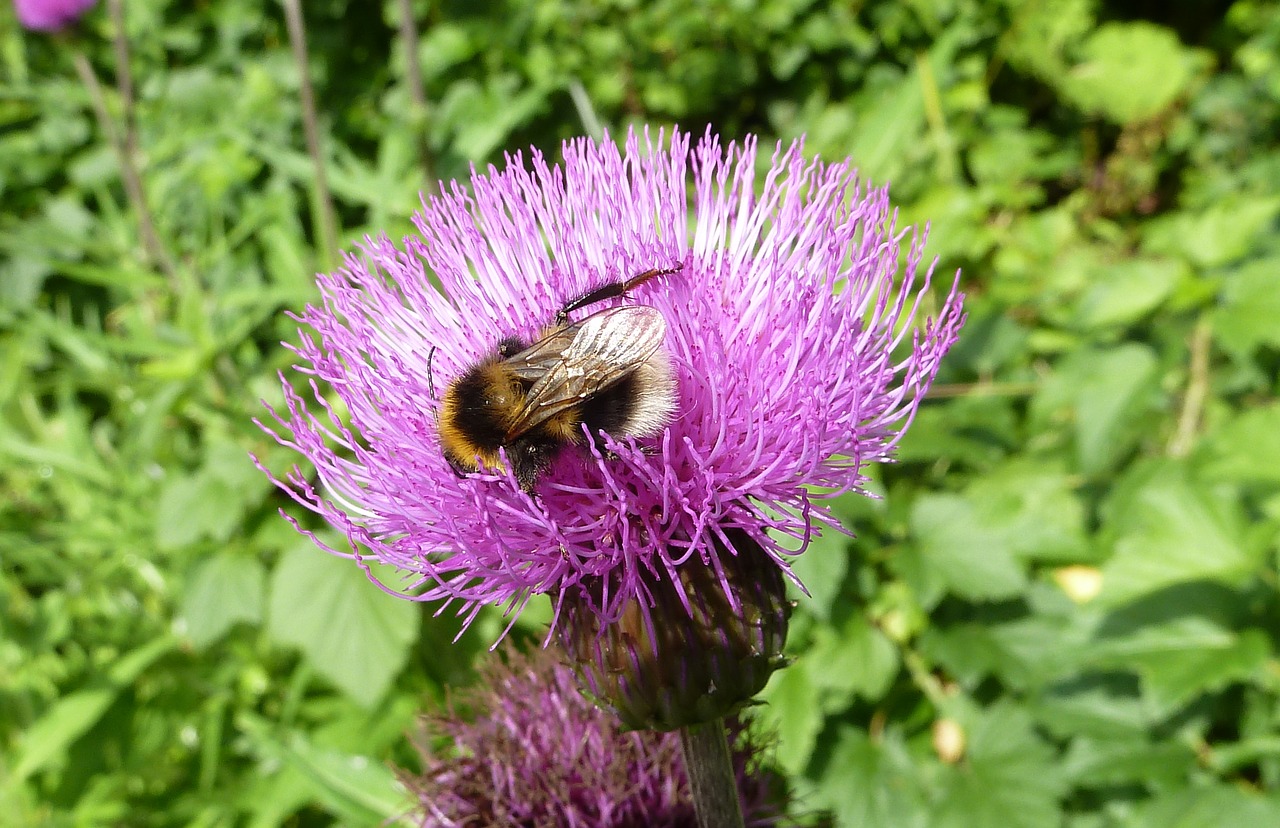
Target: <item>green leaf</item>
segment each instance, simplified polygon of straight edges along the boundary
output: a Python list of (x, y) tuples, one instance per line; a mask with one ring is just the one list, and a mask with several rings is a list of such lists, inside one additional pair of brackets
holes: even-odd
[(1166, 791), (1137, 807), (1125, 825), (1134, 828), (1157, 826), (1164, 828), (1224, 828), (1228, 826), (1264, 826), (1280, 824), (1280, 799), (1273, 793), (1263, 795), (1249, 791), (1237, 786), (1218, 783), (1203, 787), (1188, 787)]
[(874, 743), (861, 731), (844, 725), (838, 732), (834, 750), (822, 770), (818, 788), (810, 797), (813, 806), (832, 811), (839, 825), (861, 828), (923, 828), (934, 825), (919, 773), (913, 766), (903, 744), (895, 735), (889, 734), (880, 742)]
[(239, 723), (243, 731), (252, 739), (257, 750), (285, 766), (302, 780), (307, 793), (348, 824), (357, 825), (383, 824), (390, 819), (404, 825), (398, 818), (413, 810), (414, 802), (410, 799), (392, 771), (382, 762), (367, 756), (316, 746), (300, 732), (289, 732), (282, 738), (276, 736), (267, 721), (246, 715)]
[(1103, 590), (1098, 599), (1113, 606), (1172, 585), (1202, 579), (1236, 582), (1257, 566), (1257, 552), (1247, 548), (1241, 536), (1239, 521), (1231, 506), (1213, 497), (1206, 487), (1193, 485), (1181, 463), (1164, 462), (1153, 464), (1132, 477), (1107, 507), (1111, 529), (1114, 533), (1113, 554), (1103, 567)]
[(973, 503), (965, 497), (953, 495), (925, 495), (916, 500), (911, 512), (910, 521), (912, 533), (916, 536), (922, 565), (928, 578), (938, 580), (950, 593), (976, 600), (998, 600), (1018, 594), (1026, 586), (1026, 577), (1021, 564), (1016, 560), (1003, 535), (999, 530), (983, 524)]
[(1068, 99), (1086, 111), (1098, 113), (1121, 124), (1149, 119), (1160, 113), (1187, 91), (1197, 61), (1194, 54), (1182, 46), (1176, 34), (1168, 29), (1145, 22), (1102, 24), (1087, 38), (1081, 49), (1082, 61), (1073, 66), (1067, 75), (1061, 79), (1060, 88)]
[(1075, 325), (1085, 329), (1096, 329), (1127, 325), (1137, 321), (1163, 303), (1173, 292), (1179, 282), (1190, 277), (1191, 270), (1183, 261), (1171, 259), (1127, 259), (1113, 265), (1097, 275), (1079, 301), (1076, 310)]
[(168, 481), (162, 490), (155, 511), (154, 532), (157, 546), (163, 550), (176, 549), (204, 538), (227, 540), (238, 526), (243, 513), (241, 499), (236, 489), (221, 480), (205, 474), (177, 477)]
[(776, 671), (758, 698), (765, 704), (754, 709), (753, 716), (763, 722), (767, 730), (778, 734), (776, 759), (781, 767), (792, 775), (800, 774), (808, 764), (824, 720), (819, 700), (819, 691), (813, 680), (809, 661), (801, 659), (785, 668)]
[(1149, 411), (1155, 400), (1158, 362), (1152, 350), (1144, 345), (1130, 343), (1107, 350), (1081, 349), (1066, 357), (1048, 382), (1044, 384), (1033, 401), (1033, 411), (1042, 428), (1053, 429), (1063, 420), (1073, 420), (1076, 455), (1080, 470), (1089, 475), (1097, 475), (1110, 469), (1128, 454), (1139, 437), (1150, 429)]
[(1280, 484), (1280, 402), (1268, 405), (1245, 411), (1207, 436), (1201, 445), (1202, 471), (1206, 479), (1230, 483), (1235, 482)]
[(821, 707), (829, 713), (839, 712), (849, 705), (856, 694), (870, 701), (879, 700), (887, 691), (898, 673), (900, 662), (898, 648), (862, 614), (854, 612), (838, 630), (824, 625), (816, 628), (814, 646), (801, 657), (802, 661), (820, 668), (811, 670), (811, 682), (826, 695)]
[(824, 526), (821, 535), (814, 537), (804, 552), (790, 562), (792, 570), (804, 585), (809, 594), (808, 598), (800, 599), (807, 610), (824, 620), (830, 618), (833, 603), (841, 593), (849, 564), (851, 539), (836, 529)]
[[(1219, 267), (1243, 260), (1265, 240), (1280, 209), (1280, 198), (1273, 195), (1257, 196), (1241, 193), (1230, 193), (1213, 199), (1210, 205), (1198, 212), (1180, 211), (1152, 221), (1146, 229), (1143, 247), (1153, 252), (1179, 256), (1202, 268)], [(1276, 273), (1275, 257), (1241, 269), (1246, 273), (1258, 267), (1263, 273), (1255, 277), (1265, 281)], [(1227, 283), (1230, 292), (1231, 279)]]
[(1121, 786), (1131, 784), (1155, 785), (1161, 787), (1174, 787), (1180, 785), (1185, 776), (1195, 772), (1198, 758), (1190, 746), (1178, 742), (1149, 740), (1144, 733), (1126, 733), (1122, 731), (1107, 738), (1092, 738), (1084, 737), (1073, 739), (1061, 765), (1062, 776), (1073, 784), (1082, 787)]
[(1265, 634), (1258, 630), (1231, 631), (1204, 617), (1189, 615), (1141, 628), (1129, 636), (1100, 638), (1092, 649), (1091, 658), (1098, 666), (1135, 670), (1142, 678), (1148, 697), (1160, 712), (1171, 713), (1201, 693), (1220, 690), (1233, 682), (1256, 678), (1263, 680), (1266, 666), (1272, 655), (1270, 643)]
[(360, 704), (371, 707), (381, 699), (404, 663), (421, 624), (417, 604), (385, 594), (352, 561), (322, 552), (307, 541), (285, 553), (272, 576), (270, 588), (268, 634), (277, 643), (298, 646), (314, 668)]
[(1280, 258), (1273, 257), (1245, 265), (1226, 278), (1221, 303), (1212, 316), (1215, 339), (1227, 350), (1241, 357), (1246, 357), (1261, 346), (1280, 347)]
[(8, 776), (8, 783), (16, 785), (64, 754), (68, 747), (97, 723), (123, 689), (132, 683), (158, 659), (176, 647), (176, 639), (165, 636), (156, 639), (119, 659), (102, 675), (89, 686), (64, 695), (25, 732)]
[(182, 613), (188, 635), (196, 649), (203, 649), (218, 639), (237, 622), (260, 623), (263, 613), (263, 591), (265, 575), (262, 565), (255, 559), (239, 552), (225, 550), (203, 560), (196, 570), (183, 596)]
[(1054, 751), (1035, 734), (1029, 714), (1009, 702), (1003, 702), (978, 716), (975, 722), (965, 722), (968, 738), (966, 761), (944, 769), (940, 798), (930, 825), (947, 828), (1036, 828), (1060, 825), (1059, 798), (1065, 793), (1066, 783), (1055, 764)]

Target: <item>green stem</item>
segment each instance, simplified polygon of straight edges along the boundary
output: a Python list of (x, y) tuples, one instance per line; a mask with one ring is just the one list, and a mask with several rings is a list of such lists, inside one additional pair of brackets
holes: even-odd
[(433, 183), (432, 160), (426, 137), (426, 130), (429, 111), (423, 83), (421, 63), (419, 57), (419, 44), (417, 28), (413, 13), (412, 0), (400, 0), (399, 5), (400, 27), (400, 36), (405, 53), (406, 65), (406, 78), (413, 110), (410, 120), (417, 137), (417, 146), (420, 164), (425, 182), (429, 188)]
[(745, 828), (736, 780), (722, 718), (707, 723), (683, 728), (680, 731), (685, 762), (692, 789), (699, 828)]
[(304, 131), (308, 152), (313, 162), (315, 185), (315, 195), (318, 230), (318, 243), (326, 269), (330, 269), (338, 259), (337, 225), (336, 214), (327, 179), (326, 168), (320, 145), (320, 136), (313, 89), (309, 71), (304, 20), (299, 0), (282, 0), (294, 58), (300, 75), (300, 91)]
[(117, 91), (121, 98), (122, 118), (125, 125), (124, 136), (120, 134), (108, 107), (104, 90), (85, 53), (78, 44), (74, 45), (73, 60), (77, 73), (85, 87), (99, 126), (117, 158), (127, 199), (137, 219), (142, 244), (150, 263), (165, 273), (176, 291), (178, 285), (174, 263), (158, 236), (147, 201), (136, 158), (136, 130), (133, 125), (133, 102), (131, 76), (128, 64), (129, 56), (122, 11), (114, 1), (110, 6), (115, 32), (115, 49), (117, 61)]

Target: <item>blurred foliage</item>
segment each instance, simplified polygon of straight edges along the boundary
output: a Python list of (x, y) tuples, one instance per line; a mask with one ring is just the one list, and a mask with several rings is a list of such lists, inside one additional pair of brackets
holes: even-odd
[[(808, 584), (789, 644), (797, 662), (775, 676), (760, 714), (781, 736), (778, 758), (809, 809), (827, 809), (845, 826), (1200, 826), (1280, 824), (1280, 681), (1277, 558), (1280, 523), (1280, 195), (1280, 6), (1260, 0), (1218, 4), (1009, 0), (875, 0), (849, 5), (796, 0), (416, 3), (428, 112), (411, 105), (394, 3), (319, 0), (305, 5), (332, 187), (348, 244), (369, 232), (404, 233), (423, 182), (416, 152), (421, 134), (444, 180), (530, 143), (553, 152), (560, 138), (639, 122), (806, 141), (808, 151), (853, 158), (874, 182), (891, 180), (905, 220), (931, 223), (930, 248), (943, 272), (963, 268), (971, 321), (892, 467), (874, 470), (879, 500), (846, 496), (836, 510), (858, 539), (827, 533), (795, 565)], [(247, 456), (280, 470), (293, 460), (253, 426), (262, 399), (275, 400), (295, 324), (282, 313), (315, 298), (312, 171), (302, 143), (298, 83), (280, 8), (257, 1), (127, 3), (143, 175), (160, 234), (180, 265), (169, 275), (147, 264), (120, 177), (70, 57), (82, 48), (104, 80), (114, 75), (110, 20), (98, 9), (71, 40), (24, 33), (0, 10), (0, 757), (0, 823), (19, 825), (371, 825), (400, 814), (406, 800), (388, 763), (414, 765), (404, 734), (420, 707), (462, 682), (504, 621), (489, 613), (454, 645), (459, 621), (382, 595), (350, 563), (319, 554), (276, 515), (280, 508), (321, 529), (272, 489)], [(536, 637), (547, 616), (531, 611), (515, 634)]]

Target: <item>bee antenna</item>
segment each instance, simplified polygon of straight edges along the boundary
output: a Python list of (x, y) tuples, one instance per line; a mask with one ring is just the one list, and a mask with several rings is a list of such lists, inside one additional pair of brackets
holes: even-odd
[(433, 372), (433, 362), (434, 356), (439, 346), (432, 346), (429, 352), (427, 360), (427, 368), (429, 389), (433, 402), (438, 401), (434, 385)]

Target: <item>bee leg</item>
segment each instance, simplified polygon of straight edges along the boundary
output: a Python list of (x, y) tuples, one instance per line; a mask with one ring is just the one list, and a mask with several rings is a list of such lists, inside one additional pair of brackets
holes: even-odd
[(683, 269), (683, 263), (673, 267), (651, 269), (629, 279), (612, 282), (593, 288), (566, 303), (557, 315), (556, 320), (557, 325), (563, 326), (567, 321), (569, 313), (577, 309), (623, 295), (643, 283), (658, 276), (674, 274)]
[(537, 482), (551, 465), (556, 453), (557, 446), (535, 439), (525, 439), (512, 444), (508, 449), (507, 456), (512, 467), (512, 471), (520, 488), (532, 497), (535, 492)]

